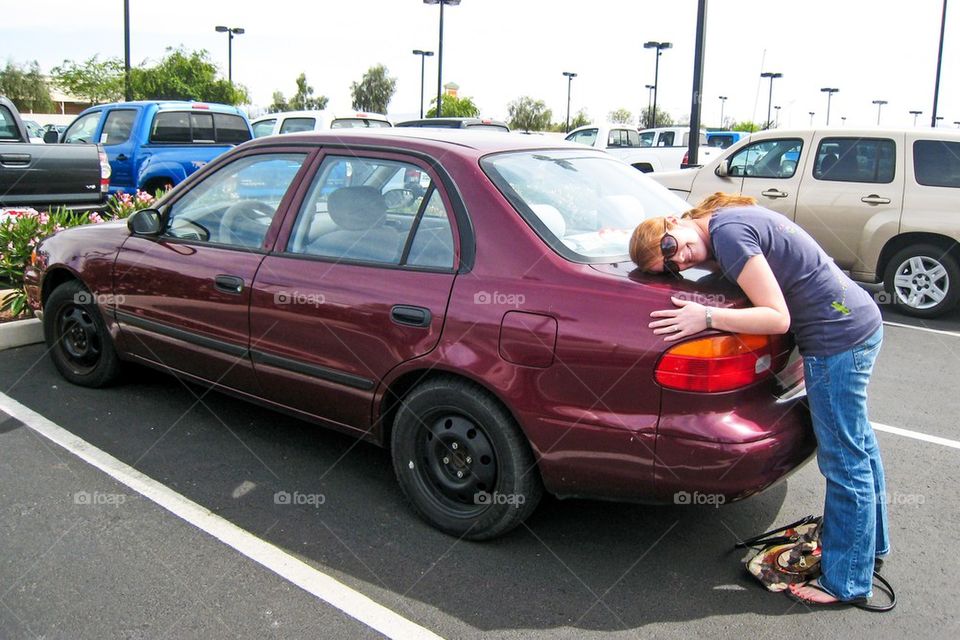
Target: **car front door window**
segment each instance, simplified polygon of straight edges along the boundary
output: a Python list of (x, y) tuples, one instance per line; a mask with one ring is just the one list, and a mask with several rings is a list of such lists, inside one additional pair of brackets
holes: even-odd
[(802, 145), (802, 139), (783, 139), (758, 142), (747, 146), (740, 150), (730, 159), (729, 174), (738, 177), (775, 178), (785, 179), (792, 178), (796, 171)]
[(166, 236), (178, 239), (222, 244), (252, 249), (262, 248), (266, 234), (284, 194), (306, 158), (306, 154), (284, 153), (271, 153), (240, 158), (211, 174), (173, 204), (167, 212)]
[(65, 133), (63, 140), (64, 143), (87, 143), (94, 142), (93, 136), (99, 122), (101, 112), (98, 111), (81, 117), (72, 124)]

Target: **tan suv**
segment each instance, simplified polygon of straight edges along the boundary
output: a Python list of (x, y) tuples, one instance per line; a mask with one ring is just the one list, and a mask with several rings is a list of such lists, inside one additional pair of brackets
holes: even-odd
[(792, 219), (813, 236), (838, 265), (862, 282), (883, 282), (889, 300), (903, 312), (920, 317), (935, 317), (953, 308), (960, 297), (960, 131), (933, 129), (897, 130), (870, 129), (776, 130), (754, 133), (698, 169), (651, 174), (651, 177), (693, 203), (716, 191), (753, 195), (759, 203)]

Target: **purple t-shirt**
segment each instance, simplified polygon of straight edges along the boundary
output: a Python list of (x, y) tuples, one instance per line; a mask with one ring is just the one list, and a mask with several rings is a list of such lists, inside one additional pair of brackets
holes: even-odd
[(879, 310), (871, 295), (845, 275), (810, 236), (792, 221), (779, 213), (757, 206), (722, 208), (710, 218), (709, 227), (714, 256), (726, 278), (735, 284), (748, 258), (762, 254), (768, 263), (783, 293), (791, 318), (791, 329), (802, 355), (827, 356), (842, 352), (864, 342), (881, 326), (882, 321)]

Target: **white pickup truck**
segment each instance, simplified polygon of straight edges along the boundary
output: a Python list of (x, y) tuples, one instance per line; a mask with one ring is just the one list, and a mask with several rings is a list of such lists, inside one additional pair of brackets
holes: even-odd
[[(606, 124), (604, 125), (587, 125), (573, 130), (566, 136), (566, 140), (605, 150), (621, 160), (645, 173), (677, 170), (686, 166), (686, 147), (673, 147), (673, 141), (687, 140), (690, 133), (682, 128), (672, 128), (673, 136), (664, 135), (660, 138), (648, 137), (646, 144), (643, 135), (648, 131), (666, 133), (667, 129), (646, 130), (642, 132), (628, 125)], [(705, 134), (701, 133), (702, 137), (698, 160), (701, 164), (718, 155), (718, 149), (707, 147)], [(663, 143), (655, 147), (651, 142), (662, 139)]]
[[(659, 154), (668, 170), (687, 168), (687, 157), (690, 133), (689, 127), (663, 127), (644, 129), (639, 132), (640, 145), (645, 148), (652, 147)], [(697, 165), (702, 165), (719, 155), (721, 150), (709, 145), (706, 132), (701, 130), (699, 134), (699, 143)]]

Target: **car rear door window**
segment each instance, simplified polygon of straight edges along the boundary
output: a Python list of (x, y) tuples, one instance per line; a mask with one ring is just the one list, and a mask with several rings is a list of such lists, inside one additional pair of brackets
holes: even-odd
[(238, 115), (219, 113), (214, 113), (215, 137), (216, 142), (220, 144), (240, 144), (251, 139), (251, 133), (246, 120), (242, 117)]
[(129, 139), (132, 129), (136, 114), (136, 110), (130, 109), (116, 109), (110, 111), (106, 117), (102, 133), (100, 143), (106, 145), (114, 145), (123, 143)]
[(918, 140), (913, 143), (914, 170), (917, 183), (926, 186), (930, 186), (960, 188), (960, 142), (933, 140)]
[(207, 176), (181, 198), (172, 204), (166, 212), (167, 217), (166, 236), (179, 239), (222, 244), (251, 249), (260, 249), (279, 205), (290, 184), (303, 164), (306, 154), (284, 153), (266, 153), (237, 159)]
[(294, 117), (290, 118), (286, 118), (282, 124), (279, 133), (283, 134), (312, 131), (315, 129), (316, 123), (316, 118), (308, 117)]
[(452, 269), (454, 258), (452, 229), (441, 197), (427, 172), (413, 164), (389, 160), (331, 156), (324, 160), (304, 201), (287, 248), (287, 252), (324, 258), (336, 261), (352, 261), (402, 266)]
[(150, 142), (159, 143), (191, 143), (190, 116), (189, 112), (170, 111), (157, 113), (151, 126)]
[(797, 164), (803, 144), (802, 139), (791, 139), (764, 140), (745, 146), (731, 157), (729, 161), (729, 175), (738, 177), (773, 178), (790, 179), (796, 172)]
[(891, 139), (842, 137), (823, 138), (818, 146), (813, 174), (814, 179), (825, 181), (835, 181), (888, 184), (894, 180), (895, 174), (896, 143)]

